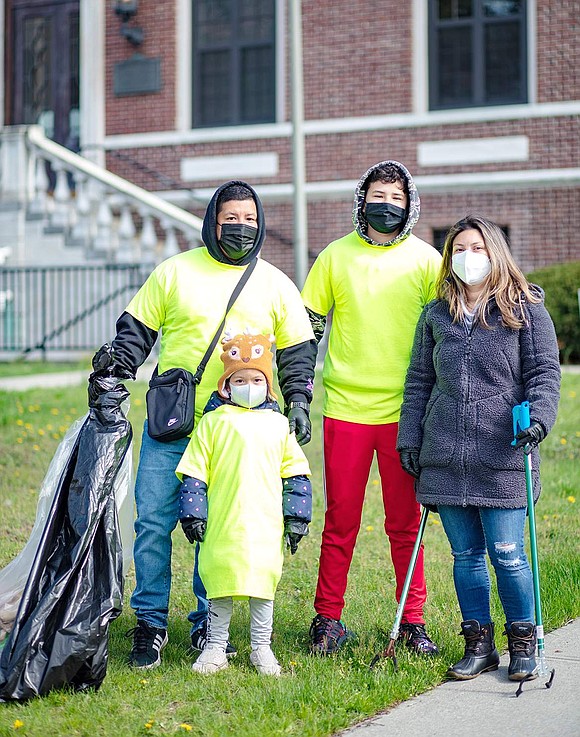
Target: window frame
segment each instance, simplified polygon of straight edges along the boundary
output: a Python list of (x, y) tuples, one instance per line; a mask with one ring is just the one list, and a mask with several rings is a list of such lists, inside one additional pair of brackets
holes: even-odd
[[(434, 111), (523, 104), (528, 104), (530, 100), (529, 81), (531, 73), (529, 66), (529, 39), (528, 16), (530, 12), (529, 0), (522, 0), (522, 7), (519, 17), (511, 16), (519, 21), (520, 45), (520, 66), (522, 70), (520, 81), (520, 94), (516, 98), (505, 101), (488, 102), (485, 98), (485, 63), (484, 54), (485, 32), (487, 27), (505, 22), (510, 16), (485, 16), (483, 6), (484, 0), (473, 0), (474, 10), (472, 17), (440, 20), (437, 13), (439, 0), (429, 0), (427, 17), (428, 57), (428, 111)], [(438, 62), (439, 42), (439, 30), (443, 27), (473, 29), (472, 58), (471, 102), (463, 100), (454, 103), (440, 103), (438, 94), (440, 67)]]
[[(280, 38), (278, 29), (279, 9), (277, 0), (271, 0), (273, 21), (271, 34), (268, 40), (261, 40), (253, 42), (243, 42), (238, 34), (240, 11), (240, 4), (234, 0), (232, 5), (234, 12), (232, 24), (233, 30), (228, 43), (209, 43), (198, 47), (195, 27), (197, 15), (196, 0), (190, 0), (191, 6), (191, 110), (191, 129), (221, 128), (270, 124), (278, 121), (279, 114), (278, 69), (279, 64), (278, 49)], [(266, 119), (248, 121), (242, 120), (242, 76), (243, 72), (242, 53), (245, 49), (271, 48), (273, 63), (271, 73), (272, 93), (272, 116)], [(228, 51), (229, 57), (230, 77), (235, 80), (231, 88), (231, 97), (234, 114), (231, 120), (226, 122), (204, 122), (201, 118), (203, 87), (201, 80), (201, 58), (204, 53), (213, 51)]]

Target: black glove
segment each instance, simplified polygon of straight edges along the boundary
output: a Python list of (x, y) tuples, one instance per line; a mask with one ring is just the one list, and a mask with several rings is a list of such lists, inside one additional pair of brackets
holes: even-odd
[(115, 377), (121, 379), (134, 379), (135, 377), (132, 372), (119, 364), (116, 359), (111, 344), (105, 343), (95, 354), (92, 359), (93, 372), (89, 378), (89, 382), (93, 382), (95, 378), (106, 377)]
[(311, 438), (311, 425), (306, 403), (300, 403), (305, 406), (291, 406), (296, 403), (291, 402), (290, 407), (288, 412), (289, 430), (290, 433), (296, 433), (296, 439), (300, 446), (309, 442)]
[(284, 521), (284, 529), (285, 543), (290, 549), (292, 556), (296, 553), (299, 542), (304, 537), (309, 534), (308, 523), (294, 518), (286, 518)]
[(195, 544), (197, 542), (203, 542), (206, 530), (207, 521), (199, 518), (188, 517), (180, 520), (183, 531), (188, 540), (191, 544)]
[(519, 432), (516, 436), (517, 443), (514, 448), (519, 449), (524, 447), (524, 451), (527, 455), (531, 452), (532, 448), (537, 447), (540, 442), (546, 437), (546, 432), (543, 426), (538, 422), (532, 422), (529, 427)]
[(399, 452), (400, 458), (400, 462), (403, 469), (414, 478), (419, 478), (420, 473), (419, 458), (420, 450), (402, 450)]

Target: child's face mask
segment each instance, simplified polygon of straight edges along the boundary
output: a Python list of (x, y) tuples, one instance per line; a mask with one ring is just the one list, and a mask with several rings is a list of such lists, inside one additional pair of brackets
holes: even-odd
[(267, 395), (267, 384), (258, 384), (248, 383), (241, 385), (230, 385), (230, 393), (232, 402), (242, 407), (249, 408), (255, 407), (266, 401)]

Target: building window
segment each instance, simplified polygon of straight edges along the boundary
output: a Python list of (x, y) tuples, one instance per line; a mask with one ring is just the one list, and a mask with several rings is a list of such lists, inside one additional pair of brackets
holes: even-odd
[(275, 0), (193, 0), (193, 127), (218, 126), (274, 122), (276, 106), (275, 101)]
[(527, 67), (526, 0), (429, 0), (429, 82), (430, 110), (522, 103), (527, 102)]
[[(432, 233), (433, 233), (432, 240), (433, 246), (442, 254), (446, 237), (451, 227), (451, 225), (446, 228), (433, 228)], [(504, 233), (506, 237), (508, 245), (511, 250), (511, 246), (509, 238), (509, 226), (503, 226), (501, 225), (499, 226)]]

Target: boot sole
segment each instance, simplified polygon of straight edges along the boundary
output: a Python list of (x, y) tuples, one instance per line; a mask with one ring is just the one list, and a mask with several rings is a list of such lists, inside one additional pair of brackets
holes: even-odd
[(537, 671), (532, 673), (516, 673), (508, 675), (508, 679), (512, 681), (530, 681), (535, 680), (538, 676)]
[(473, 675), (463, 675), (449, 670), (446, 674), (447, 677), (454, 680), (471, 680), (482, 674), (482, 673), (495, 671), (498, 670), (499, 664), (495, 664), (483, 669), (477, 673)]

